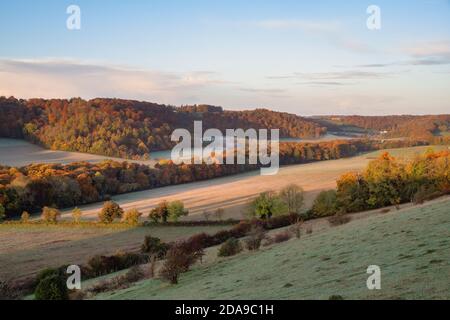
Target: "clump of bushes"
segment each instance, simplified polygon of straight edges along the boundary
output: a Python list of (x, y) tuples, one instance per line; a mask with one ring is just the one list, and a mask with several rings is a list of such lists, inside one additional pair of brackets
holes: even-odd
[(116, 202), (112, 201), (108, 201), (106, 202), (105, 202), (101, 211), (99, 212), (98, 217), (100, 222), (103, 223), (107, 224), (111, 223), (116, 219), (120, 219), (122, 216), (124, 211)]
[(145, 237), (144, 242), (141, 247), (141, 251), (152, 256), (156, 256), (157, 258), (162, 259), (166, 254), (170, 246), (167, 244), (161, 241), (159, 238), (153, 237), (149, 235)]
[(41, 218), (45, 223), (52, 224), (56, 224), (61, 215), (61, 213), (58, 209), (49, 207), (44, 207), (42, 211), (42, 215)]
[(239, 240), (235, 238), (231, 238), (222, 244), (223, 245), (219, 248), (218, 255), (220, 257), (227, 257), (235, 255), (241, 252), (242, 250), (242, 246)]
[(338, 209), (337, 204), (337, 195), (335, 190), (330, 190), (326, 191), (321, 191), (313, 203), (312, 211), (315, 217), (324, 217), (332, 215), (336, 213)]
[(66, 283), (67, 278), (64, 272), (64, 267), (57, 269), (53, 269), (49, 268), (42, 271), (37, 275), (36, 280), (36, 285), (35, 289), (34, 294), (36, 300), (68, 300), (68, 291)]
[(121, 270), (129, 268), (136, 265), (141, 264), (148, 262), (148, 256), (143, 254), (132, 253), (128, 252), (129, 253), (119, 253), (115, 255), (109, 256), (105, 256), (97, 255), (89, 259), (87, 266), (88, 268), (87, 272), (92, 276), (99, 276), (115, 272)]
[(264, 239), (266, 235), (264, 230), (262, 227), (258, 226), (252, 228), (248, 236), (245, 240), (245, 244), (247, 249), (251, 251), (257, 250), (260, 248), (262, 240)]

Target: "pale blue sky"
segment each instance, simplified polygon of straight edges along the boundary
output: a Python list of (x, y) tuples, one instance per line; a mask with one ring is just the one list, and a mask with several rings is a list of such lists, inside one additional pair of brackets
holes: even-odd
[[(273, 0), (247, 1), (213, 0), (205, 1), (137, 0), (125, 1), (77, 0), (67, 1), (55, 0), (28, 1), (17, 0), (0, 4), (0, 95), (14, 95), (18, 97), (118, 97), (174, 104), (209, 103), (232, 109), (263, 107), (305, 115), (320, 114), (361, 114), (448, 113), (450, 97), (450, 2), (446, 0), (388, 1), (323, 1)], [(81, 30), (71, 31), (66, 28), (66, 7), (76, 3), (81, 9)], [(371, 31), (366, 28), (367, 8), (371, 3), (381, 7), (381, 31)]]

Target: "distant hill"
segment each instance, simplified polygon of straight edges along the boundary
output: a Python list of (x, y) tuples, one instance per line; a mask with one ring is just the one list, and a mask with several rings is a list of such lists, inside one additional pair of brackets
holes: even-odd
[(315, 118), (317, 122), (326, 127), (330, 132), (347, 132), (364, 133), (375, 135), (381, 135), (387, 138), (404, 138), (429, 139), (438, 136), (446, 136), (450, 131), (450, 115), (426, 115), (422, 116), (404, 115), (376, 116), (328, 116)]
[(130, 100), (112, 99), (95, 99), (87, 101), (77, 98), (68, 100), (54, 99), (49, 100), (39, 99), (22, 100), (0, 97), (0, 137), (22, 138), (50, 149), (68, 151), (75, 151), (127, 158), (147, 158), (151, 151), (170, 149), (175, 144), (169, 139), (174, 129), (185, 128), (192, 131), (195, 120), (203, 120), (203, 129), (217, 128), (223, 131), (231, 128), (254, 129), (267, 128), (279, 128), (281, 137), (292, 138), (307, 138), (318, 137), (326, 133), (326, 129), (313, 120), (292, 114), (276, 112), (264, 109), (258, 109), (250, 111), (225, 111), (220, 107), (201, 105), (177, 107)]
[(285, 138), (317, 138), (329, 132), (335, 132), (341, 135), (376, 135), (385, 138), (410, 138), (428, 140), (441, 136), (448, 140), (450, 124), (450, 115), (410, 116), (332, 116), (307, 118), (292, 114), (262, 109), (239, 111), (228, 111), (218, 106), (206, 105), (187, 105), (179, 107), (154, 103), (119, 99), (102, 99), (84, 100), (79, 98), (67, 99), (32, 99), (26, 100), (0, 97), (0, 137), (15, 138), (23, 138), (31, 142), (53, 150), (74, 151), (116, 157), (136, 159), (147, 159), (151, 152), (170, 149), (175, 145), (169, 138), (176, 128), (185, 128), (192, 132), (195, 120), (203, 120), (203, 130), (210, 128), (218, 128), (223, 132), (227, 129), (240, 128), (244, 129), (255, 128), (280, 129), (280, 137)]

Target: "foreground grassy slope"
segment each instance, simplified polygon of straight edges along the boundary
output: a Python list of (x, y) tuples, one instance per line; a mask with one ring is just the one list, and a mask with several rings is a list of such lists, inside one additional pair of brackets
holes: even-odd
[[(256, 253), (246, 253), (233, 258), (220, 260), (212, 265), (198, 267), (182, 276), (179, 285), (172, 286), (158, 280), (145, 280), (130, 288), (118, 292), (99, 295), (99, 299), (327, 299), (332, 295), (340, 295), (347, 299), (450, 299), (450, 199), (428, 205), (353, 221), (346, 225), (333, 228), (327, 231), (310, 235), (268, 248)], [(369, 265), (380, 265), (382, 274), (382, 290), (370, 291), (366, 288), (367, 275), (366, 270)]]

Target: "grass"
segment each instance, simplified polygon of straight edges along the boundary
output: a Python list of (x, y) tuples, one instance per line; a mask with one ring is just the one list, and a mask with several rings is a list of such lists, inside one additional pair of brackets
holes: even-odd
[(229, 227), (223, 226), (172, 227), (168, 226), (127, 227), (122, 225), (120, 228), (114, 225), (110, 227), (87, 226), (31, 225), (22, 225), (18, 224), (12, 225), (5, 224), (0, 226), (0, 275), (0, 279), (12, 281), (22, 281), (33, 276), (42, 269), (49, 267), (58, 267), (65, 264), (83, 264), (91, 257), (97, 254), (113, 254), (119, 251), (131, 251), (139, 249), (146, 235), (151, 235), (160, 238), (164, 241), (172, 241), (183, 238), (202, 232), (213, 233)]
[[(339, 295), (347, 299), (450, 299), (449, 281), (450, 267), (450, 200), (353, 221), (348, 224), (310, 235), (266, 248), (256, 253), (245, 253), (233, 258), (221, 259), (208, 266), (199, 266), (181, 276), (179, 284), (173, 286), (159, 280), (144, 280), (129, 288), (115, 292), (98, 295), (96, 299), (327, 299), (333, 295)], [(369, 291), (366, 286), (367, 277), (366, 270), (369, 265), (378, 265), (381, 269), (381, 290)]]

